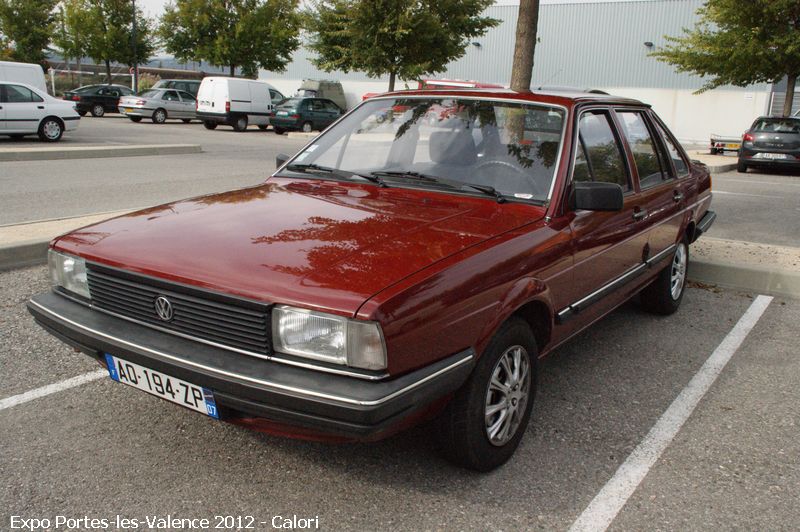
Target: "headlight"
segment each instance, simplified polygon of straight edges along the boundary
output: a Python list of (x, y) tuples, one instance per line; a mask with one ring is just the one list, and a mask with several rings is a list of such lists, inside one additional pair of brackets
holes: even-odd
[(84, 259), (63, 254), (50, 249), (48, 252), (48, 262), (51, 280), (53, 285), (61, 287), (68, 291), (88, 299), (90, 298), (90, 294), (87, 281), (86, 265)]
[(276, 306), (272, 313), (273, 342), (275, 351), (332, 363), (373, 370), (386, 369), (386, 352), (380, 327), (377, 323), (353, 320), (329, 314), (283, 306)]

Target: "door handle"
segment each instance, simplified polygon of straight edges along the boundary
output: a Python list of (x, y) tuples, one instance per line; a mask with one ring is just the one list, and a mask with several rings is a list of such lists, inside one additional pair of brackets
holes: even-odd
[(647, 210), (645, 209), (638, 209), (633, 211), (633, 218), (635, 221), (639, 221), (643, 219), (647, 216)]
[(684, 198), (684, 194), (677, 190), (675, 190), (673, 194), (673, 199), (675, 202), (679, 202)]
[(45, 109), (45, 107), (43, 106), (37, 106), (38, 109)]

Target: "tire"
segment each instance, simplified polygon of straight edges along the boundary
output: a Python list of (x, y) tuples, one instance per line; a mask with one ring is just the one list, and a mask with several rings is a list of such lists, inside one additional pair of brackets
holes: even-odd
[(313, 126), (311, 122), (307, 121), (302, 124), (302, 129), (301, 127), (302, 132), (307, 133), (309, 133), (313, 131)]
[(142, 117), (138, 116), (129, 116), (128, 118), (133, 122), (138, 123), (142, 121)]
[(167, 112), (163, 109), (160, 108), (155, 110), (152, 116), (152, 122), (156, 124), (162, 124), (166, 122), (167, 118)]
[(40, 124), (38, 130), (39, 139), (45, 142), (56, 142), (62, 138), (64, 131), (64, 125), (58, 118), (52, 117), (45, 117)]
[(96, 104), (92, 106), (91, 111), (92, 116), (97, 117), (102, 117), (105, 115), (105, 111), (104, 107), (100, 104)]
[(186, 124), (190, 123), (191, 121), (191, 119), (182, 119), (182, 122)]
[(669, 315), (678, 310), (685, 292), (689, 261), (689, 252), (688, 241), (685, 236), (678, 245), (669, 264), (664, 267), (652, 283), (643, 289), (640, 295), (642, 307), (652, 313), (662, 315)]
[(247, 128), (248, 124), (248, 120), (246, 115), (242, 115), (234, 118), (233, 122), (231, 124), (234, 130), (238, 132), (244, 132)]
[(216, 129), (218, 124), (216, 122), (210, 121), (204, 121), (203, 123), (204, 127), (208, 130), (212, 130)]
[[(512, 456), (524, 434), (529, 421), (536, 389), (536, 371), (537, 347), (534, 335), (526, 322), (518, 318), (511, 318), (501, 326), (478, 361), (470, 377), (447, 406), (438, 420), (437, 438), (444, 457), (455, 464), (467, 468), (484, 472), (497, 468)], [(515, 381), (513, 375), (516, 371), (509, 373), (502, 363), (515, 360), (519, 353), (519, 367), (520, 378)], [(503, 392), (498, 386), (489, 386), (493, 380), (512, 384), (508, 392)], [(503, 396), (507, 399), (510, 394), (514, 407), (497, 409)], [(492, 406), (496, 410), (487, 416), (487, 412)], [(503, 416), (503, 411), (510, 412)]]
[(88, 111), (77, 111), (79, 115), (79, 116), (83, 117), (86, 116), (87, 112)]
[(744, 162), (738, 161), (737, 164), (737, 172), (742, 173), (747, 173), (748, 167)]
[(267, 130), (268, 129), (268, 125), (258, 125), (258, 128), (263, 131)]
[(285, 133), (285, 129), (278, 127), (274, 127), (274, 132), (279, 135), (283, 135)]

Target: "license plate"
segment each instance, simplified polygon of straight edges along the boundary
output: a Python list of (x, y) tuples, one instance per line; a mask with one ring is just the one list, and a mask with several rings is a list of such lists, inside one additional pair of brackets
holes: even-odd
[(286, 111), (277, 111), (277, 116), (287, 116), (288, 114), (288, 112)]
[(725, 145), (725, 148), (732, 149), (739, 149), (741, 144), (729, 143)]
[(127, 108), (124, 108), (124, 112), (129, 113), (133, 111), (133, 109), (129, 107), (125, 107)]
[(755, 156), (759, 158), (760, 158), (776, 160), (777, 159), (786, 159), (789, 157), (785, 154), (777, 153), (760, 153)]
[(218, 419), (218, 414), (213, 393), (210, 389), (195, 385), (165, 374), (113, 356), (109, 354), (105, 354), (107, 366), (110, 376), (113, 380), (128, 385), (166, 400)]

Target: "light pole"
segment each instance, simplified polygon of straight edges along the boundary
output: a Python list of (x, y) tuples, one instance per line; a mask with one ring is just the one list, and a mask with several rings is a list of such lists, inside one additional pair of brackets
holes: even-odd
[(138, 74), (138, 67), (137, 44), (137, 32), (136, 9), (136, 0), (132, 0), (133, 13), (132, 18), (132, 35), (133, 63), (134, 61), (133, 70), (134, 91), (138, 94), (138, 87), (139, 83)]

